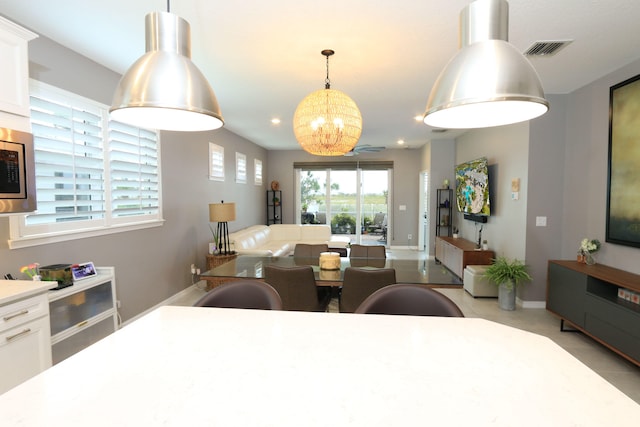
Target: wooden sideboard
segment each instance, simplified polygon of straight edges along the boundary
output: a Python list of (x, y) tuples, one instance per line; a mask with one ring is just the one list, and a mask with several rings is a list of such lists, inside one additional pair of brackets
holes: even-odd
[(464, 270), (467, 265), (490, 265), (495, 257), (494, 251), (476, 249), (476, 244), (466, 239), (440, 236), (436, 237), (435, 259), (450, 270), (457, 276), (462, 279)]
[(567, 260), (550, 260), (548, 266), (547, 300), (546, 309), (560, 317), (563, 331), (565, 322), (636, 364), (640, 367), (640, 306), (617, 296), (620, 288), (640, 293), (640, 275), (621, 270), (601, 264), (589, 265)]

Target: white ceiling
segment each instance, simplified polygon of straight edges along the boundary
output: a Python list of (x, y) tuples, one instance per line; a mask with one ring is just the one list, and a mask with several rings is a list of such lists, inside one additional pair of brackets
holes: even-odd
[[(319, 51), (329, 48), (337, 52), (330, 60), (331, 87), (347, 93), (358, 104), (363, 116), (363, 132), (359, 144), (395, 147), (397, 139), (403, 139), (408, 147), (418, 147), (437, 135), (427, 126), (414, 120), (415, 116), (423, 113), (433, 83), (447, 62), (457, 51), (459, 14), (470, 0), (329, 0), (321, 1), (299, 0), (173, 0), (170, 10), (192, 24), (192, 60), (205, 74), (217, 95), (227, 129), (268, 149), (297, 149), (291, 123), (296, 106), (308, 93), (324, 87), (325, 59)], [(510, 0), (510, 42), (522, 52), (536, 41), (575, 40), (556, 55), (531, 59), (547, 94), (569, 93), (608, 73), (640, 58), (640, 0)], [(144, 18), (147, 12), (168, 10), (166, 0), (0, 0), (0, 14), (85, 56), (119, 73), (123, 73), (144, 51)], [(274, 117), (282, 119), (280, 126), (273, 126), (270, 121)]]

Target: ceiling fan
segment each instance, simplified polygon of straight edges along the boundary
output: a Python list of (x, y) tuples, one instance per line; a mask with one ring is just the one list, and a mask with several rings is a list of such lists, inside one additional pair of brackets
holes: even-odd
[(383, 146), (372, 146), (368, 144), (362, 144), (356, 146), (351, 150), (343, 155), (346, 156), (352, 156), (357, 155), (361, 153), (374, 153), (379, 152), (385, 149), (385, 147)]

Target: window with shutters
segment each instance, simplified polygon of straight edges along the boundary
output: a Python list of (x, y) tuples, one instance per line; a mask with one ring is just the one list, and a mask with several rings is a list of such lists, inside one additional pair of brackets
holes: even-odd
[(224, 159), (224, 147), (218, 145), (211, 142), (209, 144), (209, 180), (223, 181), (225, 180)]
[(11, 218), (10, 247), (15, 248), (162, 225), (161, 204), (159, 141), (157, 132), (109, 120), (108, 106), (33, 80), (30, 87), (31, 121), (34, 138), (37, 204), (37, 212)]
[(254, 159), (254, 184), (257, 185), (262, 185), (263, 181), (262, 168), (262, 161), (258, 159)]
[(247, 168), (246, 155), (238, 152), (236, 152), (236, 183), (247, 183)]

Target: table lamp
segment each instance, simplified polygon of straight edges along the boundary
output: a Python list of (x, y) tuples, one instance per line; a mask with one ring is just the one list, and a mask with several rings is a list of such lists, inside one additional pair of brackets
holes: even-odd
[(219, 254), (224, 255), (232, 254), (234, 252), (230, 250), (230, 245), (228, 231), (228, 222), (236, 220), (236, 214), (235, 203), (225, 203), (222, 200), (221, 203), (217, 203), (209, 204), (209, 214), (210, 222), (217, 222), (217, 235), (219, 240), (218, 247)]

